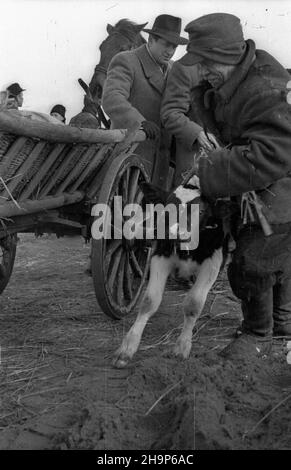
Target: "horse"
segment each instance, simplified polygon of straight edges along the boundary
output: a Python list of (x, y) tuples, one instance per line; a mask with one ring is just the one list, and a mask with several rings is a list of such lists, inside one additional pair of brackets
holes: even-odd
[(146, 42), (140, 33), (147, 23), (141, 24), (137, 24), (127, 19), (121, 19), (113, 26), (107, 23), (107, 30), (108, 36), (101, 44), (99, 48), (100, 50), (100, 62), (96, 65), (93, 76), (89, 85), (90, 90), (94, 100), (99, 104), (102, 94), (104, 82), (106, 78), (108, 66), (112, 58), (119, 52), (134, 49), (142, 45)]

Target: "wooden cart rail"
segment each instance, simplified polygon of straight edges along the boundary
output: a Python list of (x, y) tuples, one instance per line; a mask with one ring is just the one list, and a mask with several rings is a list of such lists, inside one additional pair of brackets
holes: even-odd
[(8, 111), (1, 111), (0, 116), (0, 217), (10, 217), (26, 213), (36, 212), (41, 209), (49, 209), (77, 202), (84, 198), (84, 191), (90, 199), (95, 196), (102, 181), (100, 177), (100, 169), (105, 161), (126, 151), (133, 151), (137, 143), (145, 139), (143, 132), (135, 132), (128, 138), (125, 130), (102, 130), (80, 129), (68, 126), (60, 126), (55, 124), (33, 121)]

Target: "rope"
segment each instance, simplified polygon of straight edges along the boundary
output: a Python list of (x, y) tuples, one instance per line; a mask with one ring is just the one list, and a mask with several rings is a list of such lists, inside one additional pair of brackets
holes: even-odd
[(11, 199), (18, 209), (21, 209), (20, 205), (18, 203), (14, 198), (8, 187), (1, 176), (0, 175), (0, 180), (4, 187)]

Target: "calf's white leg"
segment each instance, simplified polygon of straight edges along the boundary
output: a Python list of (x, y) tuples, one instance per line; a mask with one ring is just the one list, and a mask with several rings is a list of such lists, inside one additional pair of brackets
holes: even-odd
[(173, 267), (173, 261), (171, 257), (167, 258), (163, 256), (154, 255), (151, 261), (150, 272), (150, 279), (135, 322), (124, 338), (120, 347), (116, 352), (114, 357), (113, 364), (116, 367), (120, 368), (125, 367), (132, 358), (139, 346), (143, 331), (149, 319), (158, 309), (161, 302), (167, 279)]
[(184, 358), (188, 358), (192, 347), (192, 332), (197, 320), (202, 312), (208, 293), (216, 280), (222, 263), (222, 249), (216, 250), (215, 251), (212, 257), (205, 260), (201, 265), (197, 274), (195, 283), (185, 298), (183, 305), (184, 315), (184, 324), (180, 335), (177, 340), (174, 350), (175, 354)]

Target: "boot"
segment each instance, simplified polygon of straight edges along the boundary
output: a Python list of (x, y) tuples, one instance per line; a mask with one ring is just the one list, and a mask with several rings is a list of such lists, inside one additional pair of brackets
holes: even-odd
[(287, 338), (291, 337), (291, 279), (285, 279), (280, 283), (276, 284), (273, 289), (274, 308), (273, 315), (274, 321), (273, 336), (282, 336)]
[[(274, 321), (273, 333), (273, 337), (284, 337), (287, 339), (291, 339), (291, 325), (283, 325)], [(243, 327), (242, 324), (236, 328), (234, 335), (237, 338), (242, 335), (243, 331)]]
[(273, 320), (272, 316), (273, 294), (272, 287), (262, 292), (260, 292), (255, 296), (243, 299), (241, 305), (244, 319), (241, 326), (235, 331), (235, 339), (225, 348), (220, 353), (221, 356), (229, 359), (250, 359), (256, 357), (261, 357), (266, 356), (271, 352), (272, 344), (272, 334)]
[(225, 359), (234, 360), (245, 359), (262, 358), (267, 356), (271, 353), (272, 345), (272, 341), (271, 337), (262, 337), (243, 332), (240, 336), (236, 338), (218, 354)]

